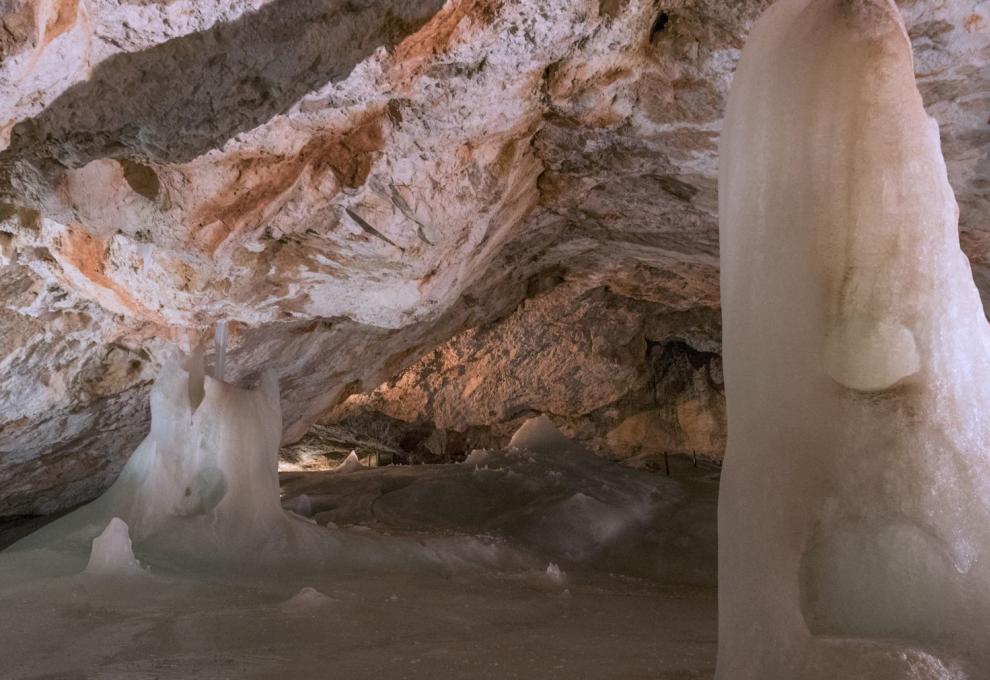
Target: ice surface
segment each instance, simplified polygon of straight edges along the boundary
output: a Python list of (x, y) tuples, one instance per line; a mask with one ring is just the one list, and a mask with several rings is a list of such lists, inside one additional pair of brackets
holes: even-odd
[(780, 0), (754, 26), (733, 83), (720, 147), (720, 221), (724, 357), (729, 433), (719, 508), (719, 680), (748, 680), (859, 677), (874, 679), (990, 677), (990, 420), (990, 330), (958, 238), (957, 207), (948, 182), (936, 124), (926, 114), (915, 82), (910, 43), (894, 2), (887, 0)]
[[(395, 532), (440, 532), (468, 536), (486, 535), (526, 551), (530, 558), (515, 563), (521, 568), (543, 573), (550, 561), (569, 571), (593, 567), (627, 575), (663, 581), (710, 585), (714, 580), (713, 482), (702, 478), (689, 481), (637, 471), (605, 460), (564, 437), (544, 418), (525, 423), (513, 441), (527, 445), (475, 454), (475, 462), (450, 465), (389, 466), (343, 476), (332, 473), (285, 474), (283, 506), (297, 509), (300, 499), (306, 497), (310, 515), (320, 524), (372, 526)], [(550, 441), (557, 444), (535, 450)], [(483, 561), (479, 551), (473, 561)]]
[(134, 556), (127, 524), (115, 516), (100, 535), (93, 539), (91, 552), (86, 572), (93, 574), (116, 574), (141, 573), (141, 566)]

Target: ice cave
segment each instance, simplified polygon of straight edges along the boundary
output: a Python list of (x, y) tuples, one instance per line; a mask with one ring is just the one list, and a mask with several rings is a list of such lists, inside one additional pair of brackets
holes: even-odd
[(960, 0), (6, 0), (0, 13), (0, 680), (440, 679), (543, 680), (987, 680), (990, 676), (990, 384), (990, 20), (990, 1)]

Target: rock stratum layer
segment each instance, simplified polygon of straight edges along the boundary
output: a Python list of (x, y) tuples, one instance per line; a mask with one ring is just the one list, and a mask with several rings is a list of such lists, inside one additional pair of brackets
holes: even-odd
[[(649, 317), (717, 309), (716, 149), (727, 85), (752, 21), (769, 2), (456, 0), (417, 3), (316, 0), (124, 2), (101, 0), (12, 0), (0, 14), (0, 343), (5, 349), (0, 365), (0, 515), (52, 512), (92, 497), (108, 484), (147, 429), (149, 382), (171, 342), (188, 348), (202, 341), (219, 318), (232, 321), (231, 373), (251, 384), (265, 362), (281, 375), (287, 442), (300, 437), (311, 423), (353, 393), (367, 392), (457, 334), (511, 316), (550, 274), (575, 291), (607, 290), (631, 302), (646, 329)], [(951, 182), (960, 201), (963, 241), (979, 282), (990, 282), (988, 226), (990, 4), (903, 2), (925, 104), (940, 123)], [(568, 405), (568, 414), (593, 414), (601, 393), (589, 389), (586, 403)], [(551, 404), (550, 391), (528, 401)]]

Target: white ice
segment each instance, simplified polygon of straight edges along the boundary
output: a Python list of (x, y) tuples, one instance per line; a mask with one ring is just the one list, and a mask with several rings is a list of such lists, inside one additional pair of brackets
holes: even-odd
[(335, 466), (331, 471), (338, 473), (348, 473), (366, 469), (362, 464), (355, 450), (352, 450), (345, 459)]
[(334, 602), (333, 598), (329, 597), (313, 587), (307, 586), (301, 589), (298, 593), (291, 598), (280, 605), (280, 609), (284, 612), (290, 614), (312, 614), (329, 605)]
[(958, 236), (958, 211), (946, 174), (937, 125), (926, 113), (915, 82), (910, 41), (893, 0), (780, 0), (754, 26), (733, 83), (721, 142), (720, 199), (724, 366), (728, 409), (728, 444), (719, 503), (719, 680), (868, 678), (872, 680), (990, 678), (990, 330)]
[(115, 516), (110, 521), (104, 531), (92, 541), (92, 547), (86, 570), (90, 574), (115, 575), (141, 573), (141, 565), (134, 556), (127, 524)]

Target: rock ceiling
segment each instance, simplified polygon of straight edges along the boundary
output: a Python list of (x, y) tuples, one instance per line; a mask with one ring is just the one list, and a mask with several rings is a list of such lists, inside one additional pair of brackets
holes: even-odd
[[(11, 0), (0, 5), (0, 376), (0, 514), (50, 512), (90, 497), (110, 481), (147, 425), (147, 384), (171, 344), (190, 348), (206, 337), (217, 319), (230, 319), (234, 330), (233, 370), (246, 383), (268, 366), (281, 376), (287, 441), (299, 437), (314, 419), (349, 394), (370, 389), (460, 331), (508, 314), (552, 276), (584, 291), (601, 287), (672, 312), (718, 307), (716, 152), (724, 96), (747, 30), (767, 0), (456, 0), (423, 2), (308, 0)], [(929, 112), (940, 121), (950, 177), (959, 198), (964, 247), (985, 290), (990, 284), (990, 2), (917, 0), (900, 3), (911, 32), (920, 86)]]

